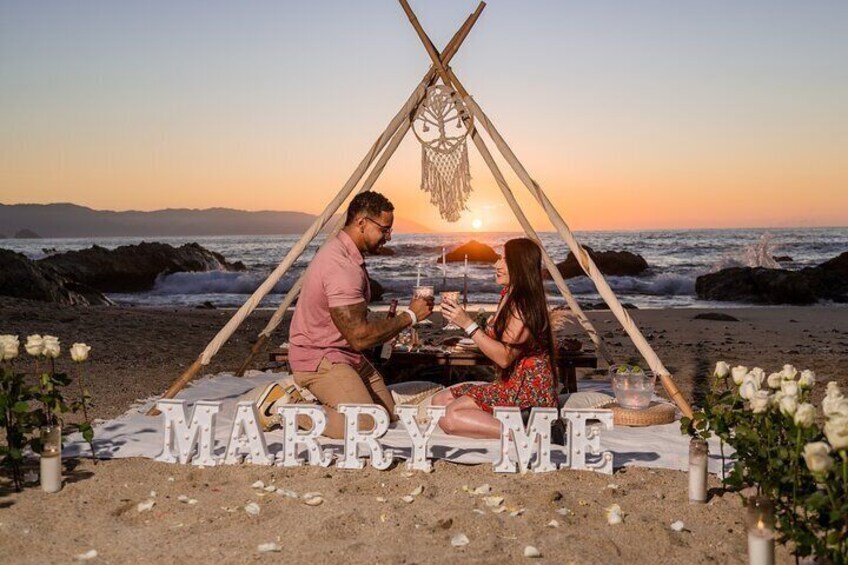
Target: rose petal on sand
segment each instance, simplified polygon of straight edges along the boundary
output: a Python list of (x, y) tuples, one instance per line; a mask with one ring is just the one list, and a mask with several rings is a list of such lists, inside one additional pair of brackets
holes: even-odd
[(525, 510), (524, 508), (520, 508), (510, 512), (510, 517), (515, 517), (519, 516), (523, 514)]
[(198, 503), (198, 500), (194, 499), (189, 499), (187, 502), (188, 505), (194, 505)]
[(451, 545), (454, 547), (462, 547), (468, 545), (470, 542), (469, 538), (463, 533), (459, 533), (454, 535), (451, 539)]
[(553, 519), (545, 525), (548, 527), (558, 528), (560, 525), (558, 521), (554, 519)]
[(155, 498), (157, 497), (157, 493), (155, 490), (151, 490), (153, 491), (150, 491), (149, 496), (151, 498)]
[(623, 512), (618, 504), (614, 504), (606, 508), (606, 515), (607, 521), (609, 525), (615, 525), (619, 524), (623, 522)]
[(502, 506), (492, 509), (493, 514), (494, 513), (499, 514), (506, 511), (506, 508)]
[(381, 503), (385, 503), (386, 502), (386, 498), (382, 497), (376, 497), (376, 501)]
[(178, 501), (184, 503), (188, 503), (189, 499), (190, 500), (188, 496), (186, 495), (179, 495), (177, 498)]
[(672, 530), (676, 532), (680, 532), (684, 531), (685, 527), (685, 525), (683, 521), (678, 520), (678, 521), (673, 522), (670, 526)]
[(282, 547), (275, 543), (272, 542), (268, 543), (259, 544), (257, 547), (258, 552), (261, 553), (278, 552), (282, 551)]
[(250, 515), (255, 516), (259, 514), (261, 510), (258, 504), (254, 502), (251, 502), (244, 507), (244, 510)]
[(93, 559), (97, 557), (98, 553), (96, 549), (92, 549), (84, 553), (74, 556), (74, 559), (78, 561), (85, 561)]
[(258, 480), (251, 485), (251, 488), (261, 489), (265, 487), (264, 481)]
[(272, 485), (267, 485), (269, 486), (265, 486), (263, 490), (267, 492), (272, 492), (270, 493), (276, 492), (277, 488), (276, 486)]
[(410, 478), (414, 476), (414, 473), (410, 471), (409, 471), (402, 473), (402, 476), (406, 478)]
[(484, 484), (479, 486), (472, 491), (474, 495), (486, 495), (491, 493), (492, 489), (490, 485), (488, 484)]
[(418, 496), (422, 494), (424, 490), (424, 485), (420, 485), (409, 494), (412, 496)]
[(316, 506), (320, 505), (324, 502), (323, 495), (318, 492), (311, 492), (303, 494), (303, 500), (306, 505), (311, 506)]
[(483, 498), (486, 505), (490, 507), (497, 507), (504, 503), (504, 498), (500, 496), (487, 496)]
[(573, 515), (573, 512), (569, 509), (565, 507), (564, 507), (557, 510), (555, 511), (559, 514), (565, 516)]
[(525, 546), (523, 553), (524, 557), (529, 558), (538, 558), (543, 557), (541, 553), (536, 547), (528, 545), (529, 546)]
[(294, 491), (289, 489), (279, 488), (276, 490), (276, 494), (290, 498), (296, 499), (298, 498), (298, 494)]
[(406, 495), (406, 496), (401, 497), (401, 500), (406, 503), (409, 504), (413, 502), (414, 502), (415, 498), (414, 497), (410, 495)]
[(148, 500), (138, 503), (137, 510), (140, 514), (140, 512), (150, 511), (155, 505), (155, 501), (148, 499)]

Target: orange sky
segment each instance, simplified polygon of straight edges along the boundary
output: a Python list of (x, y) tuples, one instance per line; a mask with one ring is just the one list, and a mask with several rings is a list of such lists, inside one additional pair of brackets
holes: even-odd
[[(163, 22), (166, 4), (146, 6), (102, 5), (95, 10), (56, 5), (53, 12), (25, 2), (4, 10), (0, 28), (0, 203), (72, 202), (98, 209), (149, 210), (173, 207), (297, 210), (317, 213), (336, 193), (428, 67), (427, 57), (399, 10), (380, 2), (322, 8), (319, 2), (275, 7), (261, 4), (242, 11), (220, 6), (208, 11), (189, 3)], [(541, 1), (505, 2), (489, 6), (452, 66), (573, 229), (818, 226), (848, 225), (848, 80), (848, 39), (840, 24), (848, 14), (845, 3), (789, 4), (772, 11), (768, 2), (734, 5), (696, 5), (677, 11), (619, 3), (605, 7)], [(443, 222), (420, 190), (420, 149), (410, 134), (376, 186), (393, 200), (400, 215), (439, 230), (467, 230), (478, 217), (487, 230), (514, 230), (518, 227), (481, 159), (471, 147), (474, 192), (467, 212), (456, 225)], [(433, 6), (417, 1), (420, 19), (442, 45), (475, 3), (438, 1)], [(551, 227), (513, 174), (506, 175), (528, 215), (540, 231)]]

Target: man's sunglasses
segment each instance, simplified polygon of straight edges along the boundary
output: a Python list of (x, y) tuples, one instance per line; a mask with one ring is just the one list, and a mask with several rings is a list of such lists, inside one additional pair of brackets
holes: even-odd
[(364, 219), (371, 222), (377, 226), (384, 235), (391, 234), (393, 230), (392, 226), (385, 226), (374, 220), (369, 217), (364, 217)]

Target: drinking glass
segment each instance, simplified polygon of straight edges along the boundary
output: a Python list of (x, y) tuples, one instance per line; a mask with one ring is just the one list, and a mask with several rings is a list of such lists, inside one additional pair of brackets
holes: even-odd
[[(459, 304), (460, 295), (460, 291), (442, 291), (440, 295), (442, 303), (446, 300), (451, 301), (456, 304)], [(460, 330), (461, 328), (451, 322), (446, 320), (446, 325), (442, 328), (445, 330)]]

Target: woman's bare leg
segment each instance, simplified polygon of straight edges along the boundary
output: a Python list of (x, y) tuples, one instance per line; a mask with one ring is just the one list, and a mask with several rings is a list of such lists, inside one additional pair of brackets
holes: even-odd
[(446, 406), (452, 403), (455, 399), (452, 393), (450, 388), (446, 388), (433, 396), (431, 402), (431, 406)]
[(439, 421), (439, 425), (445, 433), (464, 437), (484, 439), (498, 439), (501, 434), (501, 423), (490, 414), (479, 407), (470, 397), (463, 396), (456, 399), (447, 406), (446, 415)]

